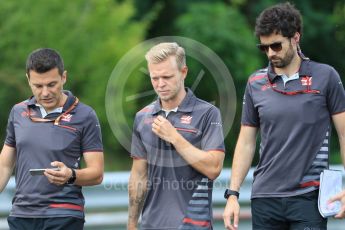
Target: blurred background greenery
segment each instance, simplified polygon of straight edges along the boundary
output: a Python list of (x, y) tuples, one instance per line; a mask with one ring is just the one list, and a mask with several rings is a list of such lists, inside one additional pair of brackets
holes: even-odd
[[(2, 109), (0, 116), (0, 138), (4, 141), (8, 115), (13, 105), (28, 98), (31, 94), (25, 76), (25, 63), (27, 56), (32, 50), (42, 47), (50, 47), (59, 51), (63, 57), (68, 75), (68, 80), (65, 88), (70, 90), (84, 102), (96, 110), (102, 126), (107, 171), (129, 170), (131, 162), (128, 152), (114, 136), (108, 122), (105, 109), (105, 94), (109, 78), (118, 61), (130, 50), (138, 44), (148, 39), (163, 36), (181, 36), (193, 39), (204, 44), (215, 52), (224, 62), (230, 70), (236, 87), (237, 101), (237, 108), (234, 122), (230, 131), (226, 137), (227, 156), (224, 166), (230, 168), (232, 156), (240, 125), (242, 97), (248, 76), (254, 71), (267, 65), (266, 56), (260, 53), (254, 45), (258, 42), (253, 33), (256, 18), (263, 9), (280, 1), (272, 0), (128, 0), (34, 0), (0, 0), (0, 105)], [(303, 52), (313, 60), (329, 64), (337, 70), (344, 80), (345, 74), (344, 56), (345, 52), (345, 2), (341, 0), (318, 1), (312, 0), (297, 1), (292, 1), (301, 11), (304, 21), (304, 28), (301, 45)], [(136, 112), (155, 98), (151, 94), (143, 99), (133, 100), (124, 107), (126, 120), (122, 121), (125, 125), (131, 126)], [(218, 95), (211, 93), (214, 84), (212, 76), (206, 76), (195, 91), (198, 97), (211, 101), (218, 105)], [(128, 91), (133, 93), (152, 90), (148, 76), (139, 80), (130, 79), (123, 83)], [(340, 163), (340, 158), (337, 137), (333, 134), (331, 163)], [(187, 60), (190, 76), (196, 76), (200, 67), (191, 60)], [(191, 86), (195, 78), (191, 77), (186, 80), (186, 85)], [(114, 103), (123, 102), (124, 98), (114, 98)], [(142, 68), (146, 68), (143, 56)], [(147, 75), (144, 69), (142, 75)]]

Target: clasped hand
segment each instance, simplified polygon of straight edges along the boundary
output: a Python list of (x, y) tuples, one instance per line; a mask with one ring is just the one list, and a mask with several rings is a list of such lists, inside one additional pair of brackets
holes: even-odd
[(153, 120), (152, 127), (152, 131), (158, 136), (162, 139), (170, 143), (174, 143), (174, 141), (179, 134), (175, 128), (167, 119), (160, 115)]

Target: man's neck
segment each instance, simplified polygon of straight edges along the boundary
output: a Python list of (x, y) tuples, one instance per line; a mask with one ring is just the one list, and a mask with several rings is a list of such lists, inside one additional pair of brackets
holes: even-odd
[(68, 96), (64, 93), (62, 91), (62, 95), (59, 105), (59, 107), (63, 107), (67, 100)]
[(292, 60), (290, 64), (283, 68), (274, 68), (275, 73), (279, 75), (287, 75), (285, 76), (289, 77), (295, 74), (299, 70), (302, 60), (297, 53), (294, 58)]

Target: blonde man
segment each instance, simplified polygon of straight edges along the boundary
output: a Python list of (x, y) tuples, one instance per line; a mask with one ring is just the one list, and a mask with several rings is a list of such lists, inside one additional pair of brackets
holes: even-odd
[(138, 218), (142, 213), (141, 229), (212, 229), (212, 211), (211, 206), (213, 181), (219, 174), (222, 168), (225, 150), (223, 140), (222, 123), (219, 110), (214, 106), (194, 96), (191, 90), (184, 87), (184, 81), (187, 75), (188, 69), (186, 65), (184, 49), (176, 43), (160, 43), (149, 50), (145, 57), (148, 63), (148, 68), (152, 85), (158, 96), (157, 100), (147, 106), (136, 114), (133, 131), (131, 154), (133, 162), (129, 184), (129, 209), (128, 230), (137, 229)]

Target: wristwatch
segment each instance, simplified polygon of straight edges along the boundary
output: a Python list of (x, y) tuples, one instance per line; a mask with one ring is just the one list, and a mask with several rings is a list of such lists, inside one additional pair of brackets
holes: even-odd
[(228, 189), (226, 189), (224, 194), (224, 198), (227, 199), (228, 199), (229, 196), (233, 195), (237, 197), (238, 199), (240, 194), (240, 193), (236, 191)]
[(76, 173), (74, 169), (72, 168), (70, 168), (72, 172), (72, 175), (71, 176), (66, 183), (67, 184), (74, 184), (74, 183), (76, 179)]

